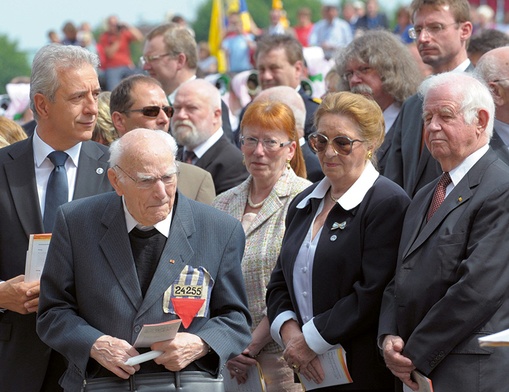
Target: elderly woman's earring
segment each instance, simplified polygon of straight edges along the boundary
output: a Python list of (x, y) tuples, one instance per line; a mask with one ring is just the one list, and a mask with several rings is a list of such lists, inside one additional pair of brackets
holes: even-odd
[(367, 158), (371, 160), (372, 158), (372, 151), (368, 151), (367, 156)]
[(286, 168), (289, 169), (291, 168), (290, 162), (292, 161), (289, 159), (287, 159), (286, 162)]

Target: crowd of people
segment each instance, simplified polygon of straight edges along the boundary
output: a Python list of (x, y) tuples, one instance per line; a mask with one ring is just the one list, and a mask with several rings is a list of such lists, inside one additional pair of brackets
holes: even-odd
[[(479, 346), (478, 338), (509, 328), (509, 272), (505, 247), (509, 212), (509, 37), (493, 23), (493, 15), (483, 5), (476, 20), (467, 0), (413, 0), (409, 7), (398, 8), (396, 28), (391, 29), (376, 0), (346, 2), (342, 8), (323, 4), (321, 20), (314, 22), (309, 8), (300, 8), (297, 26), (289, 26), (281, 9), (273, 9), (268, 29), (244, 32), (240, 15), (231, 12), (223, 46), (227, 54), (230, 80), (214, 78), (218, 64), (182, 19), (162, 24), (144, 34), (111, 15), (105, 33), (93, 44), (69, 22), (64, 27), (65, 39), (42, 47), (34, 57), (30, 80), (16, 78), (10, 84), (14, 104), (0, 121), (0, 390), (25, 392), (144, 390), (160, 388), (224, 392), (223, 378), (243, 385), (261, 372), (268, 392), (303, 391), (302, 382), (313, 383), (319, 391), (389, 392), (420, 391), (418, 381), (428, 378), (437, 392), (503, 391), (509, 351)], [(40, 279), (26, 280), (25, 262), (31, 234), (52, 233)], [(148, 324), (166, 327), (177, 320), (181, 323), (173, 338), (162, 337), (142, 346), (136, 340)], [(322, 81), (324, 94), (313, 95), (310, 50), (316, 49), (329, 67)], [(340, 349), (346, 378), (323, 386), (332, 370), (324, 358), (336, 358)], [(142, 42), (141, 69), (135, 71), (128, 44)], [(100, 84), (100, 63), (108, 83)], [(141, 353), (153, 356), (136, 362)]]

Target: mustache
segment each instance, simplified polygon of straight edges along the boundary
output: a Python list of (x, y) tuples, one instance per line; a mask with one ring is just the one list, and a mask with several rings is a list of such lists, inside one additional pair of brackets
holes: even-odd
[(372, 97), (373, 93), (373, 91), (371, 87), (365, 84), (359, 84), (359, 85), (352, 86), (350, 90), (352, 93), (359, 94), (367, 96)]

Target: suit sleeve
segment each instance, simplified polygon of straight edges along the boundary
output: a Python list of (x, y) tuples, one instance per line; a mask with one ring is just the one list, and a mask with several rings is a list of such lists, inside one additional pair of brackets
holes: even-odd
[(80, 315), (75, 294), (73, 256), (71, 240), (68, 228), (69, 223), (61, 210), (59, 208), (42, 276), (37, 323), (37, 332), (39, 336), (46, 344), (62, 354), (68, 361), (77, 365), (79, 373), (84, 377), (92, 345), (103, 333), (89, 325)]

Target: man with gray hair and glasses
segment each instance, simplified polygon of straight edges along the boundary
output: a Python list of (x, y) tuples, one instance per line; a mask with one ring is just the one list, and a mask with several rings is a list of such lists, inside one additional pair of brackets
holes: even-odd
[(65, 46), (53, 44), (44, 47), (38, 51), (33, 60), (30, 90), (31, 105), (37, 125), (32, 137), (0, 150), (0, 276), (0, 299), (0, 308), (5, 309), (0, 314), (0, 391), (59, 391), (58, 380), (65, 369), (63, 358), (42, 342), (36, 334), (36, 314), (39, 298), (39, 281), (24, 282), (25, 264), (30, 234), (52, 232), (58, 206), (72, 200), (112, 190), (107, 178), (108, 156), (107, 148), (90, 140), (96, 123), (100, 88), (96, 69), (99, 61), (96, 55), (78, 46)]

